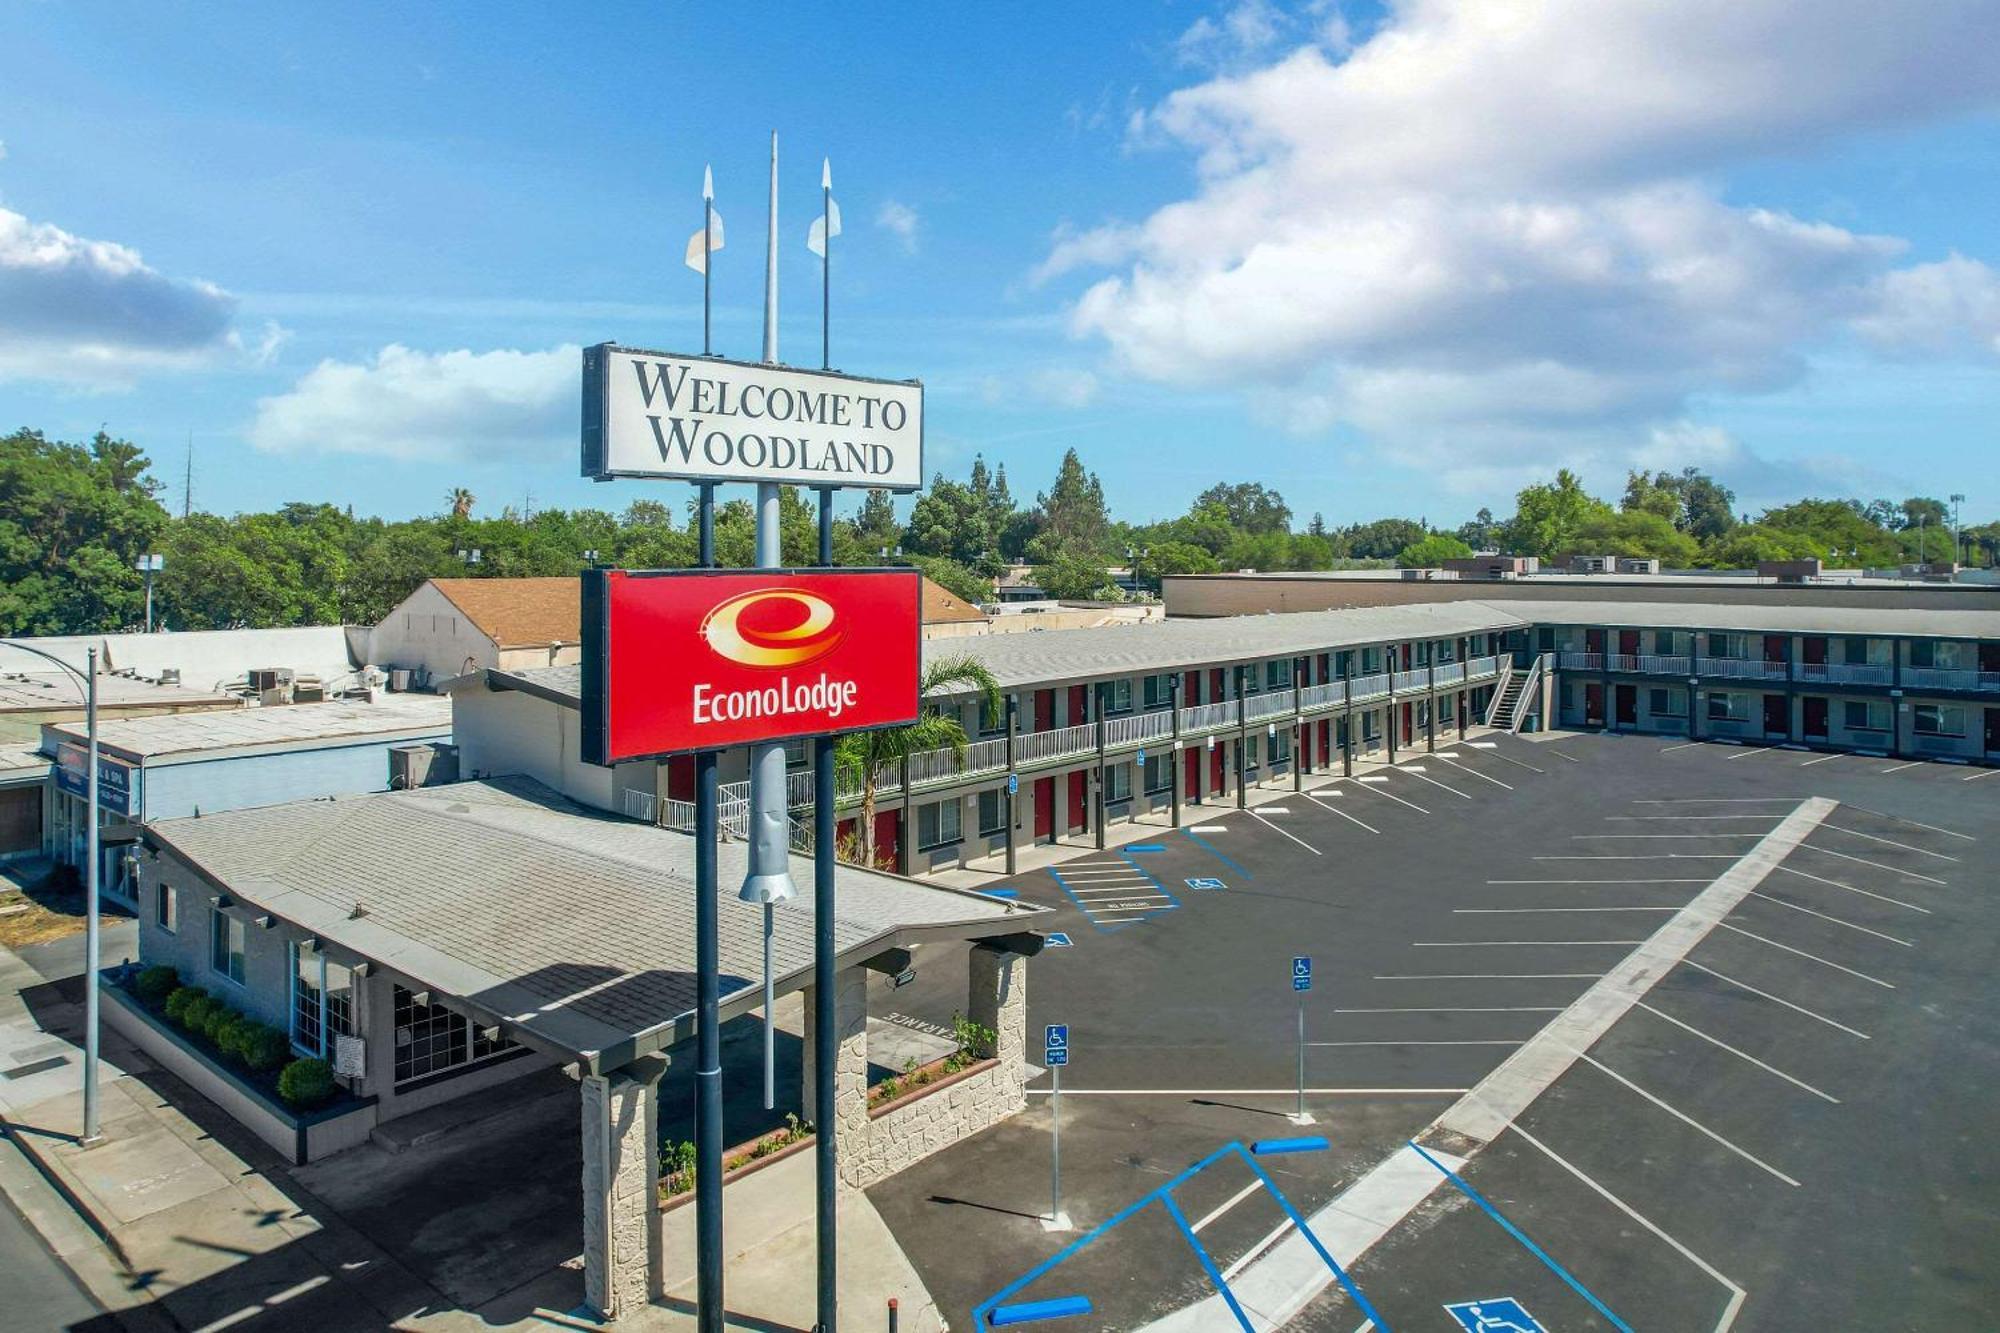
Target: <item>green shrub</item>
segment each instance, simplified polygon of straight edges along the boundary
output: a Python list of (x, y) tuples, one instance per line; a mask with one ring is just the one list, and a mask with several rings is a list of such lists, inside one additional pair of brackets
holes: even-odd
[(183, 1029), (192, 1035), (204, 1035), (209, 1015), (219, 1006), (214, 999), (203, 993), (199, 993), (183, 1004), (178, 1020)]
[(186, 1026), (185, 1009), (192, 1003), (206, 998), (206, 992), (202, 988), (184, 986), (169, 994), (165, 1002), (164, 1011), (167, 1018), (179, 1025)]
[(232, 1013), (217, 1025), (214, 1035), (215, 1046), (224, 1057), (239, 1061), (244, 1060), (244, 1043), (246, 1038), (262, 1025), (246, 1016)]
[(154, 965), (143, 969), (138, 975), (134, 983), (135, 992), (143, 1002), (153, 1005), (158, 1005), (166, 1001), (180, 986), (179, 974), (172, 966)]
[(315, 1058), (301, 1058), (293, 1061), (285, 1066), (278, 1077), (278, 1094), (295, 1109), (308, 1110), (326, 1101), (333, 1093), (335, 1086), (331, 1067), (326, 1061)]
[(224, 1002), (219, 1000), (213, 1000), (203, 1022), (202, 1033), (212, 1043), (219, 1043), (220, 1034), (239, 1017), (236, 1011)]
[(285, 1063), (290, 1053), (290, 1043), (285, 1033), (267, 1025), (255, 1024), (250, 1032), (240, 1039), (241, 1050), (240, 1057), (250, 1069), (260, 1072), (267, 1072), (278, 1068)]

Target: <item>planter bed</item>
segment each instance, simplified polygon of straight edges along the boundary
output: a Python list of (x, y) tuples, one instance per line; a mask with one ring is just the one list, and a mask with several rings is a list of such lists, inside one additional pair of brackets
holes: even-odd
[[(868, 1113), (871, 1120), (879, 1119), (936, 1092), (946, 1089), (975, 1075), (997, 1066), (1000, 1062), (997, 1057), (988, 1057), (967, 1064), (955, 1072), (940, 1075), (907, 1091), (901, 1092), (894, 1098), (871, 1105)], [(947, 1056), (921, 1066), (907, 1074), (892, 1076), (900, 1080), (923, 1076), (932, 1071), (940, 1070), (951, 1057)]]
[(309, 1111), (295, 1111), (277, 1096), (275, 1074), (266, 1077), (233, 1069), (134, 995), (122, 979), (107, 973), (101, 988), (106, 1020), (161, 1066), (228, 1111), (252, 1133), (298, 1166), (366, 1140), (376, 1121), (376, 1097), (358, 1097), (340, 1088), (326, 1104)]

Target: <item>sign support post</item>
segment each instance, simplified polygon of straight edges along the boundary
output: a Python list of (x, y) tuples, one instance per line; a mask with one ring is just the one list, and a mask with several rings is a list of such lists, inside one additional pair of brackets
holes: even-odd
[(1045, 1036), (1045, 1063), (1052, 1077), (1051, 1100), (1051, 1210), (1043, 1224), (1046, 1231), (1066, 1231), (1071, 1229), (1071, 1224), (1061, 1205), (1060, 1108), (1060, 1085), (1062, 1068), (1067, 1064), (1069, 1052), (1067, 1024), (1047, 1025)]
[(1181, 709), (1180, 696), (1181, 674), (1177, 671), (1169, 674), (1169, 698), (1172, 740), (1169, 754), (1171, 817), (1172, 828), (1181, 828), (1183, 822), (1182, 807), (1185, 764), (1181, 736)]
[(1306, 1036), (1305, 1002), (1312, 985), (1312, 963), (1310, 957), (1294, 957), (1292, 964), (1292, 984), (1297, 998), (1297, 1053), (1296, 1060), (1297, 1096), (1295, 1112), (1291, 1118), (1294, 1124), (1307, 1125), (1314, 1123), (1314, 1119), (1307, 1110), (1305, 1102)]
[(697, 1243), (697, 1322), (701, 1333), (722, 1333), (724, 1325), (722, 1155), (722, 1102), (719, 1019), (719, 913), (717, 871), (718, 802), (717, 755), (710, 749), (696, 754), (697, 1035), (696, 1173)]
[(1006, 833), (1005, 872), (1009, 877), (1017, 873), (1017, 843), (1018, 821), (1017, 798), (1019, 783), (1016, 761), (1016, 750), (1019, 721), (1018, 697), (1010, 692), (1005, 699), (1006, 729), (1006, 765), (1009, 776), (1004, 789)]
[[(816, 1333), (835, 1333), (837, 1314), (837, 1177), (835, 1096), (838, 1053), (837, 1035), (835, 945), (837, 837), (835, 774), (835, 736), (825, 734), (816, 740), (814, 823), (814, 983), (816, 1000), (812, 1040), (814, 1053), (814, 1108), (817, 1254)], [(819, 563), (832, 567), (833, 488), (819, 489)]]

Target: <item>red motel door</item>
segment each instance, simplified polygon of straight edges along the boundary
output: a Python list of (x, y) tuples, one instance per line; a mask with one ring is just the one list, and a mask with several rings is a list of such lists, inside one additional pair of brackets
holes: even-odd
[(1038, 732), (1053, 729), (1054, 693), (1052, 689), (1035, 690), (1033, 706), (1033, 729)]
[(1829, 701), (1825, 697), (1815, 696), (1806, 696), (1803, 700), (1802, 728), (1805, 737), (1824, 739), (1828, 736)]
[(1620, 629), (1618, 639), (1618, 653), (1627, 656), (1637, 655), (1640, 650), (1640, 631), (1633, 629)]
[(1088, 776), (1085, 771), (1079, 770), (1068, 774), (1068, 827), (1072, 832), (1087, 827), (1088, 819), (1087, 804)]
[(1184, 756), (1184, 797), (1198, 797), (1202, 794), (1200, 788), (1200, 751), (1195, 749), (1187, 749)]
[(1053, 837), (1055, 793), (1055, 781), (1052, 776), (1035, 780), (1033, 791), (1034, 815), (1034, 836), (1037, 840)]

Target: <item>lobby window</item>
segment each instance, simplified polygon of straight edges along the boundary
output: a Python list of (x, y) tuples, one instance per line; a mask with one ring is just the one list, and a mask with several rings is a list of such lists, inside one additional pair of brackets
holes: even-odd
[(978, 793), (978, 821), (979, 833), (983, 836), (994, 836), (1006, 833), (1006, 796), (1002, 789), (991, 789)]
[(1173, 753), (1148, 754), (1144, 764), (1144, 789), (1147, 794), (1169, 793), (1172, 785)]
[(1271, 735), (1270, 742), (1271, 757), (1274, 764), (1289, 760), (1291, 750), (1291, 735), (1289, 729), (1281, 729)]
[(1919, 735), (1945, 737), (1963, 737), (1966, 733), (1966, 710), (1960, 705), (1916, 704), (1913, 710), (1915, 732)]
[(155, 885), (155, 914), (158, 927), (170, 933), (176, 933), (178, 929), (178, 891), (172, 884), (162, 881)]
[(1850, 731), (1888, 731), (1890, 715), (1888, 702), (1877, 700), (1848, 700), (1843, 705), (1843, 726)]
[(955, 798), (919, 807), (917, 822), (917, 844), (920, 849), (928, 849), (959, 842), (962, 835), (962, 802)]
[(1743, 721), (1748, 719), (1751, 696), (1747, 694), (1722, 692), (1709, 693), (1706, 716), (1712, 721)]
[(244, 923), (219, 910), (212, 910), (211, 915), (211, 965), (214, 971), (239, 984), (244, 982), (246, 928)]
[(330, 1050), (333, 1035), (353, 1035), (353, 976), (350, 969), (303, 945), (290, 945), (292, 984), (292, 1040), (299, 1049), (321, 1056)]
[(392, 987), (395, 1023), (394, 1078), (397, 1084), (441, 1073), (516, 1049), (516, 1043), (504, 1038), (486, 1039), (478, 1037), (467, 1017), (437, 1002), (419, 1003), (416, 994), (399, 985)]
[(1678, 690), (1663, 688), (1654, 688), (1649, 691), (1649, 711), (1653, 716), (1667, 718), (1685, 717), (1684, 695)]

